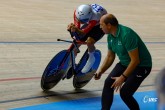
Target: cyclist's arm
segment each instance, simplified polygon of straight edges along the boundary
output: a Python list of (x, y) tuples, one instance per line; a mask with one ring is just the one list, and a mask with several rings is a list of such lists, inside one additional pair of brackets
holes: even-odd
[[(89, 22), (88, 26), (81, 30), (80, 28), (76, 28), (75, 32), (76, 31), (79, 35), (84, 35), (88, 33), (97, 23), (97, 21), (93, 20)], [(76, 24), (75, 26), (77, 27)]]
[(95, 26), (96, 26), (97, 22), (96, 20), (93, 20), (89, 21), (89, 22), (88, 26), (81, 30), (86, 34)]
[(105, 58), (102, 65), (99, 70), (98, 73), (100, 75), (104, 73), (113, 63), (115, 59), (115, 53), (113, 51), (109, 50), (108, 51), (107, 56)]
[(80, 29), (80, 23), (77, 19), (75, 14), (76, 10), (74, 12), (74, 17), (73, 15), (74, 21), (74, 25), (78, 28)]

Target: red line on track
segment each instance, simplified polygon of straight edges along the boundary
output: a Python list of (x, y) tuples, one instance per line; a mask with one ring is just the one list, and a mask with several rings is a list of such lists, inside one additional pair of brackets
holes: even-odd
[(4, 81), (8, 81), (21, 80), (34, 80), (32, 79), (36, 80), (34, 79), (40, 79), (42, 77), (31, 77), (27, 78), (12, 78), (4, 79), (0, 79), (0, 82)]

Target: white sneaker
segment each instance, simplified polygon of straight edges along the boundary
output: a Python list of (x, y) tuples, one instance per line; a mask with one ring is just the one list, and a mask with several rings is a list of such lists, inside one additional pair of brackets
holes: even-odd
[(89, 57), (86, 64), (85, 65), (81, 71), (82, 73), (86, 73), (90, 70), (93, 65), (95, 61), (95, 59), (94, 52), (90, 53), (89, 52)]

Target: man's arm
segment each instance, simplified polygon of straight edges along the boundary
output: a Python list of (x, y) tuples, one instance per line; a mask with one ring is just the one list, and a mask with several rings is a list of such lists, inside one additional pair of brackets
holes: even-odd
[(127, 77), (130, 75), (140, 62), (139, 53), (138, 48), (136, 48), (136, 49), (128, 52), (129, 55), (131, 60), (127, 68), (124, 72), (123, 75)]
[(129, 78), (129, 76), (132, 72), (137, 66), (140, 62), (138, 48), (135, 48), (137, 49), (128, 52), (129, 55), (131, 60), (127, 68), (121, 76), (117, 77), (113, 77), (111, 78), (115, 80), (116, 81), (112, 84), (111, 88), (115, 88), (117, 93), (118, 89), (120, 89), (124, 81), (128, 76)]
[(113, 51), (109, 50), (108, 51), (107, 56), (105, 58), (102, 65), (101, 66), (98, 72), (95, 77), (96, 81), (98, 79), (100, 79), (101, 75), (112, 65), (115, 59), (115, 53)]

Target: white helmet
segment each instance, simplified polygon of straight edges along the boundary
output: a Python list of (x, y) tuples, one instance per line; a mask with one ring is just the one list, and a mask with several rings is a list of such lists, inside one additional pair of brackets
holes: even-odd
[(93, 12), (92, 13), (92, 9), (90, 5), (81, 5), (76, 9), (76, 13), (75, 14), (77, 18), (80, 22), (85, 23), (89, 21), (92, 16)]

